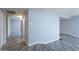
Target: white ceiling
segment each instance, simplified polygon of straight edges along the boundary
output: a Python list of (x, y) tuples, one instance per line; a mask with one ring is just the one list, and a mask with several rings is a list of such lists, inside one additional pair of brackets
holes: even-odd
[[(62, 13), (67, 16), (69, 17), (72, 16), (79, 15), (79, 8), (32, 8), (30, 9), (37, 10), (47, 10), (55, 12)], [(18, 12), (23, 12), (27, 10), (29, 8), (5, 8), (3, 9), (10, 10)]]
[(67, 16), (69, 17), (72, 16), (79, 15), (79, 8), (33, 8), (33, 10), (46, 10), (55, 12), (62, 13)]
[(56, 9), (51, 9), (57, 12), (62, 13), (68, 16), (72, 16), (79, 15), (79, 8), (56, 8), (58, 9), (54, 8)]
[(3, 10), (7, 11), (5, 10), (10, 11), (15, 11), (17, 13), (15, 14), (20, 13), (21, 13), (21, 14), (25, 12), (27, 9), (25, 8), (4, 8)]

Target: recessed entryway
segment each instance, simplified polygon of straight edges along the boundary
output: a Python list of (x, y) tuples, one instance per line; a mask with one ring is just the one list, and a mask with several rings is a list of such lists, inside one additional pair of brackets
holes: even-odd
[(14, 51), (17, 50), (21, 50), (22, 47), (26, 46), (27, 48), (27, 39), (28, 35), (27, 37), (27, 32), (26, 32), (28, 27), (27, 26), (27, 12), (28, 14), (27, 9), (21, 9), (15, 8), (13, 9), (2, 9), (5, 11), (6, 15), (6, 33), (5, 31), (6, 35), (6, 42), (4, 45), (3, 43), (2, 50), (10, 50)]

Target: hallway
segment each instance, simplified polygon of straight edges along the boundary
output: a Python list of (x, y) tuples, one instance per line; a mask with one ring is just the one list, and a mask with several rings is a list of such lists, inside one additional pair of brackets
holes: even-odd
[(27, 46), (26, 41), (25, 43), (25, 38), (17, 37), (9, 37), (7, 40), (6, 44), (3, 45), (1, 50), (6, 51), (18, 51), (22, 49), (23, 47)]
[(3, 51), (19, 51), (24, 47), (26, 46), (27, 48), (27, 28), (28, 30), (27, 25), (26, 23), (28, 22), (26, 22), (27, 20), (26, 16), (27, 18), (27, 9), (18, 8), (20, 9), (16, 8), (3, 8), (1, 9), (0, 10), (0, 14), (1, 12), (0, 17), (1, 18), (0, 21), (1, 28), (0, 31), (0, 50)]

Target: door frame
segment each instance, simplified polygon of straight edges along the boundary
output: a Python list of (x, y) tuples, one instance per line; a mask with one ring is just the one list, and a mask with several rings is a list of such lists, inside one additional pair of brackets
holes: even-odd
[[(10, 14), (7, 13), (6, 16), (6, 41), (8, 37), (8, 16), (10, 16)], [(22, 20), (21, 22), (21, 39), (22, 37)], [(15, 15), (16, 14), (11, 14), (11, 15)]]

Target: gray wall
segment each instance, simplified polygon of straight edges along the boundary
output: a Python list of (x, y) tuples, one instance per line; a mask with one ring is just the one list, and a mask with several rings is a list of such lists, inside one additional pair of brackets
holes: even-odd
[(12, 19), (11, 22), (11, 33), (17, 35), (19, 35), (20, 37), (21, 33), (21, 21), (18, 19)]
[(67, 33), (77, 37), (79, 37), (79, 16), (73, 16), (68, 20), (66, 19), (60, 20), (60, 32), (63, 33)]
[(70, 19), (65, 19), (67, 18), (60, 17), (60, 33), (68, 33), (69, 31), (69, 25)]
[(0, 11), (0, 49), (3, 44), (3, 14), (1, 10)]
[(59, 15), (49, 10), (44, 10), (36, 9), (32, 10), (34, 9), (29, 9), (28, 23), (28, 27), (29, 31), (28, 29), (28, 35), (29, 45), (35, 44), (38, 43), (47, 43), (55, 41), (59, 39)]
[(11, 35), (20, 36), (21, 34), (21, 20), (18, 18), (14, 16), (9, 16), (8, 19), (8, 37), (11, 33)]
[(12, 19), (8, 18), (8, 38), (11, 33), (11, 20)]

